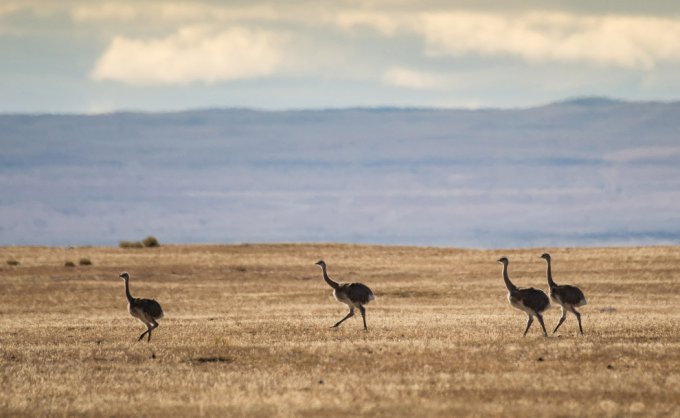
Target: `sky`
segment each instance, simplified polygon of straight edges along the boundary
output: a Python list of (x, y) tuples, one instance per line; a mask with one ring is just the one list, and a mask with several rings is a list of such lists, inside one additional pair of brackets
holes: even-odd
[(2, 0), (0, 10), (0, 113), (100, 113), (121, 110), (161, 111), (219, 107), (243, 107), (259, 109), (302, 109), (385, 106), (467, 108), (535, 106), (574, 97), (601, 96), (634, 101), (676, 101), (680, 96), (680, 4), (676, 1), (526, 1), (504, 0), (462, 1), (205, 1), (94, 1)]

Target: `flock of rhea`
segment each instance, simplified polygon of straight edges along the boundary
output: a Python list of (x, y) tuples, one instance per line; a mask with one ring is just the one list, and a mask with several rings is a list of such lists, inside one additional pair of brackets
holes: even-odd
[[(543, 318), (542, 313), (550, 307), (550, 301), (547, 295), (543, 291), (533, 288), (519, 288), (510, 281), (508, 273), (508, 267), (509, 261), (507, 257), (502, 257), (497, 261), (503, 265), (502, 275), (508, 291), (508, 299), (511, 305), (515, 308), (524, 311), (528, 316), (528, 320), (524, 335), (526, 335), (533, 322), (533, 316), (537, 318), (543, 330), (544, 336), (548, 337)], [(582, 290), (574, 286), (568, 285), (557, 285), (552, 278), (551, 263), (551, 256), (545, 253), (540, 256), (547, 261), (547, 279), (550, 291), (550, 299), (561, 306), (562, 311), (562, 315), (557, 325), (553, 331), (553, 335), (562, 324), (566, 318), (567, 312), (572, 312), (577, 318), (581, 335), (584, 335), (581, 320), (581, 314), (574, 308), (588, 304)]]
[[(573, 313), (577, 318), (581, 335), (584, 335), (581, 323), (581, 315), (575, 308), (587, 304), (586, 299), (582, 291), (578, 287), (567, 285), (559, 285), (554, 282), (551, 269), (551, 256), (545, 252), (541, 257), (547, 261), (547, 279), (550, 291), (550, 298), (541, 290), (533, 288), (519, 288), (510, 281), (508, 273), (509, 260), (504, 256), (497, 261), (503, 265), (502, 275), (508, 291), (508, 299), (512, 307), (524, 311), (528, 316), (528, 322), (523, 335), (526, 336), (536, 316), (547, 338), (547, 333), (542, 315), (550, 306), (550, 299), (560, 305), (562, 310), (561, 318), (553, 331), (553, 335), (566, 319), (567, 312)], [(326, 263), (320, 259), (316, 264), (321, 267), (324, 281), (332, 288), (335, 299), (349, 306), (349, 313), (332, 327), (337, 327), (355, 314), (355, 308), (359, 310), (362, 316), (364, 328), (367, 332), (365, 305), (376, 298), (371, 289), (361, 283), (337, 283), (328, 276)], [(132, 297), (129, 290), (129, 273), (123, 272), (118, 276), (124, 280), (129, 313), (146, 325), (147, 330), (138, 336), (138, 340), (142, 340), (145, 334), (150, 342), (152, 331), (159, 326), (157, 321), (163, 317), (163, 311), (159, 303), (152, 299), (141, 299)]]

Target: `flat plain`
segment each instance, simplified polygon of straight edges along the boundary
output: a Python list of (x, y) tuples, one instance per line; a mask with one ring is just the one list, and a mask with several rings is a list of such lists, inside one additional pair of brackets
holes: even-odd
[[(337, 416), (680, 416), (680, 247), (523, 249), (515, 250), (482, 250), (344, 245), (262, 245), (166, 246), (144, 249), (93, 247), (1, 247), (0, 252), (0, 414), (7, 416), (81, 415), (100, 416), (175, 416), (179, 415), (332, 417)], [(527, 316), (509, 306), (497, 258), (510, 257), (510, 276), (517, 286), (547, 289), (544, 261), (538, 257), (546, 250), (553, 255), (553, 274), (558, 283), (579, 285), (589, 300), (581, 310), (586, 336), (580, 336), (575, 318), (571, 315), (556, 334), (544, 339), (537, 324), (522, 338)], [(329, 327), (346, 314), (346, 307), (334, 300), (314, 261), (326, 259), (331, 277), (342, 282), (362, 282), (373, 289), (377, 299), (367, 306), (368, 333), (363, 331), (359, 314), (334, 330)], [(144, 326), (127, 313), (122, 280), (117, 275), (129, 271), (132, 296), (158, 299), (166, 313), (150, 343), (136, 341)], [(544, 315), (551, 332), (561, 313), (556, 306)], [(90, 258), (92, 265), (79, 266), (79, 258)], [(63, 266), (71, 259), (77, 267)]]

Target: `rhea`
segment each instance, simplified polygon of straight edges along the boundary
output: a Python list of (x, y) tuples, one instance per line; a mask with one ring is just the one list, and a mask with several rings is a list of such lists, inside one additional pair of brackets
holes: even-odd
[(554, 282), (551, 270), (551, 256), (547, 253), (540, 255), (547, 263), (546, 275), (550, 290), (550, 296), (553, 301), (561, 306), (562, 314), (560, 319), (553, 332), (555, 333), (565, 320), (568, 312), (572, 312), (577, 318), (581, 335), (584, 335), (581, 320), (581, 314), (574, 308), (586, 305), (587, 301), (582, 291), (577, 287), (569, 285), (559, 285)]
[(508, 290), (508, 299), (511, 306), (526, 313), (528, 317), (528, 321), (523, 336), (526, 336), (533, 322), (533, 318), (535, 315), (543, 330), (544, 336), (547, 337), (547, 334), (542, 314), (546, 310), (550, 307), (550, 302), (547, 295), (543, 291), (533, 288), (518, 288), (510, 281), (508, 273), (508, 267), (509, 261), (507, 257), (502, 257), (497, 261), (503, 265), (502, 273), (505, 284)]
[(147, 335), (147, 342), (150, 342), (152, 331), (159, 326), (157, 320), (163, 318), (163, 311), (159, 303), (152, 299), (133, 298), (130, 293), (129, 286), (129, 275), (127, 272), (123, 272), (118, 276), (123, 279), (125, 284), (125, 292), (128, 303), (128, 312), (134, 317), (138, 319), (146, 325), (147, 330), (140, 334), (138, 341), (142, 340), (145, 335)]
[(366, 318), (366, 310), (364, 306), (376, 298), (373, 293), (366, 285), (359, 283), (338, 283), (334, 281), (328, 276), (326, 263), (320, 259), (316, 264), (322, 268), (323, 278), (328, 285), (334, 289), (333, 294), (336, 300), (346, 304), (349, 308), (348, 314), (342, 319), (333, 325), (332, 328), (337, 327), (355, 314), (355, 308), (360, 310), (363, 320), (364, 330), (367, 331)]

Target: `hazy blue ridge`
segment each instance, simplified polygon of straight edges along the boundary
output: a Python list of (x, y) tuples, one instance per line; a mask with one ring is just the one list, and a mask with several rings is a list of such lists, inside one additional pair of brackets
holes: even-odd
[(163, 242), (184, 243), (284, 242), (346, 242), (484, 247), (680, 244), (680, 104), (625, 102), (600, 98), (580, 98), (535, 108), (462, 110), (381, 108), (375, 109), (340, 109), (261, 112), (247, 109), (209, 110), (166, 113), (119, 113), (99, 115), (0, 115), (0, 245), (109, 245), (154, 234)]

